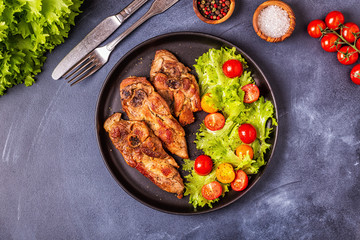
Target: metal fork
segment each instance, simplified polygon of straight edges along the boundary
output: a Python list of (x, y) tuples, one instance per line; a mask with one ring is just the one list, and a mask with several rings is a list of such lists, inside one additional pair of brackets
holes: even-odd
[(147, 12), (137, 21), (129, 28), (112, 41), (104, 46), (96, 48), (82, 59), (64, 74), (65, 78), (72, 86), (82, 81), (93, 74), (97, 71), (108, 62), (109, 57), (111, 53), (120, 42), (133, 31), (139, 26), (150, 18), (165, 11), (180, 0), (155, 0)]

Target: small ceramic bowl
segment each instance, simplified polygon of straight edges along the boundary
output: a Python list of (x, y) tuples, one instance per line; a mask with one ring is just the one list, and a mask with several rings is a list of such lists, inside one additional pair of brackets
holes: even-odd
[[(255, 12), (253, 16), (253, 26), (255, 31), (259, 37), (269, 42), (280, 42), (284, 40), (289, 37), (293, 32), (296, 24), (294, 12), (293, 11), (289, 5), (279, 0), (269, 0), (259, 5)], [(275, 5), (281, 8), (286, 11), (289, 17), (290, 21), (290, 25), (288, 30), (283, 36), (276, 38), (270, 37), (265, 35), (260, 29), (258, 23), (258, 17), (261, 11), (265, 8), (272, 5)]]
[(193, 8), (195, 12), (195, 13), (199, 19), (206, 23), (211, 24), (218, 24), (224, 22), (228, 19), (229, 19), (233, 12), (235, 8), (235, 0), (230, 0), (230, 7), (228, 13), (222, 18), (218, 20), (213, 20), (205, 18), (200, 12), (199, 10), (198, 1), (200, 0), (193, 0)]

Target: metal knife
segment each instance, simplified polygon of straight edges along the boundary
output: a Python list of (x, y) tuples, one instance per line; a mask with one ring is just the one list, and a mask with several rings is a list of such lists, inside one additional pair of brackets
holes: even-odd
[(137, 10), (149, 0), (135, 0), (129, 4), (129, 5), (116, 15), (110, 16), (106, 18), (99, 24), (78, 44), (66, 55), (56, 67), (52, 74), (52, 78), (57, 81), (60, 78), (74, 65), (90, 52), (104, 41), (128, 18)]

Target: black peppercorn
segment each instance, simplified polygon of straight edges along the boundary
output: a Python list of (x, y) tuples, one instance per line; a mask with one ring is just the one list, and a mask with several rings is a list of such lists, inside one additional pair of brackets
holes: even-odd
[(231, 3), (229, 0), (198, 0), (198, 8), (200, 12), (205, 18), (210, 19), (220, 19), (224, 17), (227, 13)]

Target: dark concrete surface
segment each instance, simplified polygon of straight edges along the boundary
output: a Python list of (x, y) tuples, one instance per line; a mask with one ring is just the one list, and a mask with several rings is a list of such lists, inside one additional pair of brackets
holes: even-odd
[[(87, 81), (72, 87), (63, 80), (55, 81), (51, 80), (51, 73), (59, 61), (94, 27), (104, 18), (121, 10), (131, 0), (87, 0), (83, 6), (83, 12), (78, 18), (66, 42), (51, 52), (36, 83), (32, 87), (17, 86), (9, 90), (5, 96), (0, 97), (0, 239), (335, 239), (360, 239), (360, 87), (352, 83), (349, 77), (351, 66), (343, 66), (337, 60), (335, 54), (323, 51), (318, 40), (310, 38), (307, 34), (306, 27), (311, 20), (325, 17), (330, 10), (341, 10), (347, 20), (360, 24), (360, 3), (356, 0), (342, 1), (288, 0), (295, 13), (297, 20), (296, 29), (290, 38), (281, 43), (267, 43), (256, 35), (252, 26), (252, 15), (262, 0), (247, 0), (237, 1), (234, 15), (226, 22), (219, 25), (209, 25), (202, 22), (194, 15), (191, 0), (181, 0), (165, 13), (149, 20), (121, 43), (112, 55), (109, 63)], [(122, 190), (110, 174), (103, 161), (97, 144), (94, 119), (97, 98), (104, 79), (115, 64), (124, 54), (139, 43), (161, 34), (178, 31), (198, 31), (219, 36), (237, 45), (255, 60), (268, 78), (275, 93), (279, 112), (279, 134), (278, 143), (272, 162), (259, 182), (243, 197), (229, 206), (211, 213), (192, 216), (179, 216), (156, 211), (138, 202)], [(125, 23), (112, 38), (134, 23), (150, 7), (150, 1)]]

